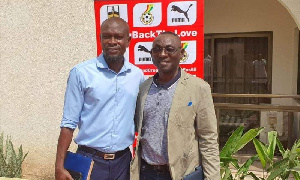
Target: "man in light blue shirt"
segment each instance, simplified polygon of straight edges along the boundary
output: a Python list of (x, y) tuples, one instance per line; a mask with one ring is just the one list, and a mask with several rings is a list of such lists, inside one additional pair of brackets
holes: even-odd
[(79, 131), (75, 141), (78, 145), (78, 149), (77, 153), (92, 157), (95, 163), (91, 175), (91, 179), (129, 179), (129, 166), (131, 159), (131, 154), (129, 148), (134, 139), (134, 124), (133, 119), (135, 110), (136, 100), (139, 89), (139, 85), (143, 82), (144, 78), (143, 72), (138, 68), (133, 65), (126, 59), (124, 59), (124, 54), (130, 42), (129, 29), (128, 25), (123, 19), (114, 17), (106, 20), (101, 26), (101, 34), (100, 36), (103, 53), (98, 57), (81, 63), (77, 65), (71, 70), (68, 81), (65, 97), (65, 102), (60, 136), (58, 141), (56, 162), (55, 167), (55, 175), (57, 180), (66, 179), (72, 179), (69, 173), (63, 168), (63, 164), (67, 151), (72, 139), (74, 130), (78, 125)]

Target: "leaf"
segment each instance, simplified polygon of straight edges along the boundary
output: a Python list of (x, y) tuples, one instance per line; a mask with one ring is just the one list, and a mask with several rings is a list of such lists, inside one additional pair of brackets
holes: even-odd
[(0, 154), (0, 177), (6, 176), (5, 175), (7, 165), (5, 161), (4, 156), (3, 154)]
[(289, 175), (290, 177), (291, 171), (285, 171), (283, 172), (281, 173), (283, 174), (280, 174), (281, 179), (285, 179), (284, 180), (288, 179)]
[(221, 178), (225, 172), (225, 168), (221, 168), (223, 167), (221, 166), (220, 170)]
[(272, 180), (279, 176), (281, 174), (285, 171), (286, 167), (282, 167), (276, 170), (277, 171), (272, 171), (268, 177), (267, 180)]
[(228, 168), (229, 169), (225, 169), (225, 173), (223, 177), (222, 176), (222, 180), (228, 180), (232, 179), (232, 175), (230, 169)]
[(220, 157), (220, 161), (224, 163), (230, 163), (234, 161), (236, 161), (237, 163), (238, 160), (234, 158), (230, 157)]
[(15, 176), (17, 177), (21, 177), (22, 175), (22, 170), (21, 166), (22, 164), (23, 154), (22, 145), (20, 146), (18, 151), (19, 151), (17, 156), (16, 159), (16, 164), (17, 166), (15, 170)]
[(294, 175), (295, 180), (300, 180), (300, 172), (298, 172), (292, 171), (293, 177)]
[(239, 161), (232, 161), (231, 164), (237, 169), (239, 169), (240, 168), (238, 162)]
[(285, 167), (287, 168), (288, 166), (289, 159), (287, 158), (285, 158), (275, 163), (267, 169), (267, 172), (275, 171), (280, 168), (284, 166)]
[(295, 142), (291, 149), (290, 154), (290, 155), (289, 159), (292, 160), (293, 160), (298, 157), (297, 155), (299, 154), (297, 152), (300, 145), (300, 140), (299, 140)]
[(264, 128), (262, 126), (261, 128), (251, 129), (244, 134), (240, 139), (238, 142), (236, 147), (235, 148), (234, 153), (241, 149), (248, 143), (254, 139), (252, 138), (254, 138), (261, 133), (261, 132)]
[(263, 143), (258, 140), (255, 138), (254, 137), (253, 142), (255, 146), (255, 148), (261, 162), (263, 168), (266, 169), (266, 165), (268, 160), (267, 151), (267, 150)]
[(27, 152), (24, 156), (22, 160), (22, 163), (24, 161), (29, 152)]
[(248, 171), (250, 166), (251, 166), (256, 159), (258, 159), (258, 155), (253, 155), (255, 156), (250, 157), (239, 169), (237, 173), (239, 176), (239, 174), (243, 174), (243, 175), (247, 174)]
[(286, 158), (290, 156), (290, 150), (288, 149), (284, 152), (283, 157), (284, 158)]
[(240, 140), (241, 136), (243, 132), (244, 127), (242, 126), (241, 126), (235, 130), (231, 135), (222, 149), (220, 153), (220, 157), (230, 157), (232, 156), (235, 149), (239, 140)]
[(4, 152), (3, 139), (3, 133), (1, 133), (0, 138), (0, 177), (4, 176), (4, 172), (6, 171), (6, 164), (4, 156)]
[(250, 172), (249, 175), (255, 180), (261, 180), (252, 172)]
[(282, 144), (278, 138), (277, 136), (276, 139), (276, 143), (279, 150), (282, 156), (284, 155), (285, 151)]
[(270, 131), (272, 132), (268, 132), (268, 137), (269, 145), (267, 150), (268, 154), (268, 156), (272, 161), (273, 159), (276, 146), (276, 144), (277, 132), (275, 131)]
[(7, 164), (8, 154), (7, 152), (9, 151), (8, 148), (9, 148), (8, 143), (8, 138), (10, 137), (7, 136), (5, 145), (6, 145), (5, 151), (4, 158)]
[(0, 154), (3, 154), (4, 152), (3, 139), (3, 132), (0, 136)]
[(300, 166), (296, 166), (290, 169), (292, 171), (300, 172)]

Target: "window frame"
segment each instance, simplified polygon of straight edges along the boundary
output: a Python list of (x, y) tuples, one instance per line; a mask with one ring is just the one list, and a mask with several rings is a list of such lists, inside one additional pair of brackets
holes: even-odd
[[(215, 44), (215, 39), (220, 38), (226, 38), (253, 37), (267, 37), (268, 39), (268, 64), (267, 68), (268, 74), (267, 78), (268, 80), (268, 84), (267, 89), (268, 87), (268, 93), (269, 91), (271, 95), (272, 93), (272, 63), (273, 65), (272, 59), (273, 51), (272, 53), (273, 47), (273, 32), (271, 31), (264, 31), (260, 32), (251, 32), (231, 33), (205, 33), (204, 36), (204, 40), (210, 39), (211, 41), (211, 48), (210, 46), (211, 52), (211, 58), (212, 62), (210, 71), (211, 73), (210, 78), (210, 82), (208, 82), (211, 86), (212, 92), (214, 92), (213, 78), (214, 59), (215, 49), (214, 50)], [(299, 76), (298, 78), (298, 83), (299, 81)]]

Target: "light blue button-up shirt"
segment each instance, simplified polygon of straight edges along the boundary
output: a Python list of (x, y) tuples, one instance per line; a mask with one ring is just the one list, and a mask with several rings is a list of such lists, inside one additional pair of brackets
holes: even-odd
[(63, 116), (61, 127), (65, 127), (75, 129), (78, 125), (79, 131), (75, 141), (78, 145), (83, 145), (105, 152), (115, 152), (124, 149), (133, 143), (134, 137), (134, 122), (133, 120), (135, 111), (136, 101), (139, 89), (139, 85), (144, 81), (144, 76), (142, 71), (138, 68), (125, 60), (124, 65), (118, 74), (109, 68), (102, 54), (99, 57), (83, 62), (75, 66), (70, 72), (65, 97)]

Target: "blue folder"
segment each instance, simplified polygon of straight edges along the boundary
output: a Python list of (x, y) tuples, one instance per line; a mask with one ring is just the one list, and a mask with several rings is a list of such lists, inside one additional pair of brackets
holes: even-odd
[[(74, 178), (82, 180), (88, 180), (90, 179), (90, 175), (93, 167), (94, 162), (92, 159), (92, 158), (87, 157), (80, 154), (73, 153), (68, 151), (66, 156), (64, 164), (64, 168), (68, 170), (69, 171), (73, 178)], [(73, 176), (77, 176), (75, 177), (73, 177)]]
[(204, 180), (204, 175), (203, 170), (201, 166), (199, 166), (195, 168), (195, 171), (187, 175), (182, 179), (184, 180)]

